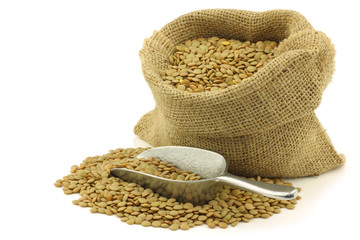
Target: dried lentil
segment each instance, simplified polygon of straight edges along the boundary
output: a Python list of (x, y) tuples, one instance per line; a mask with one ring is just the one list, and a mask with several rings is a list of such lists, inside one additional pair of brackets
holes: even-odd
[[(205, 223), (210, 228), (227, 228), (228, 225), (235, 226), (240, 222), (248, 222), (253, 218), (267, 218), (276, 213), (281, 213), (280, 207), (285, 207), (289, 209), (295, 208), (296, 200), (286, 201), (265, 197), (228, 186), (224, 186), (213, 200), (202, 206), (195, 206), (191, 203), (179, 203), (173, 198), (167, 199), (149, 189), (145, 189), (134, 183), (129, 183), (110, 175), (110, 169), (114, 167), (123, 167), (146, 172), (170, 179), (173, 173), (177, 173), (177, 177), (182, 176), (187, 180), (196, 180), (201, 178), (187, 171), (181, 171), (170, 164), (152, 158), (148, 159), (135, 159), (136, 155), (147, 149), (143, 148), (112, 150), (101, 156), (87, 157), (79, 166), (75, 165), (71, 167), (70, 174), (56, 181), (53, 185), (63, 188), (64, 193), (69, 194), (76, 193), (80, 194), (80, 198), (73, 201), (73, 204), (85, 207), (90, 207), (90, 212), (118, 216), (124, 222), (131, 224), (140, 224), (146, 227), (150, 226), (168, 228), (172, 230), (180, 229), (185, 230)], [(257, 177), (251, 179), (266, 182), (290, 185), (282, 179), (270, 179)]]
[(167, 69), (160, 74), (165, 83), (173, 86), (182, 91), (194, 92), (217, 91), (245, 81), (254, 74), (261, 68), (274, 58), (274, 51), (278, 44), (273, 41), (260, 41), (253, 43), (247, 41), (243, 42), (238, 40), (215, 37), (201, 38), (187, 41), (175, 47), (176, 51), (169, 58), (169, 64)]

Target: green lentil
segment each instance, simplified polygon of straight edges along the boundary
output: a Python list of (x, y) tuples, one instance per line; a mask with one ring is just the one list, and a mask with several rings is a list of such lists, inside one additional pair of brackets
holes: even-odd
[(169, 58), (169, 66), (160, 74), (165, 84), (174, 86), (181, 91), (195, 92), (216, 91), (244, 82), (272, 59), (274, 58), (274, 51), (278, 44), (272, 41), (259, 41), (255, 43), (250, 43), (249, 41), (243, 42), (238, 40), (213, 37), (201, 38), (186, 41), (175, 47), (176, 51)]
[[(153, 158), (147, 159), (138, 159), (134, 157), (146, 149), (142, 148), (130, 149), (114, 149), (101, 156), (88, 157), (79, 165), (72, 166), (69, 175), (65, 176), (54, 183), (55, 187), (62, 187), (65, 194), (80, 194), (79, 199), (73, 200), (73, 204), (83, 207), (90, 207), (90, 212), (118, 216), (124, 222), (131, 224), (140, 224), (145, 227), (149, 226), (185, 230), (205, 223), (209, 228), (235, 226), (240, 222), (248, 222), (254, 218), (268, 218), (276, 213), (280, 213), (282, 206), (292, 210), (300, 197), (295, 200), (284, 201), (265, 197), (228, 186), (224, 186), (212, 201), (202, 206), (195, 206), (191, 203), (179, 203), (173, 198), (168, 199), (157, 194), (150, 189), (146, 189), (134, 183), (129, 183), (110, 175), (110, 170), (115, 167), (121, 167), (143, 171), (166, 178), (173, 178), (177, 173), (177, 178), (181, 175), (186, 180), (197, 180), (201, 178), (195, 174), (178, 170), (172, 165)], [(270, 179), (258, 177), (253, 180), (282, 184), (286, 184), (283, 179)]]

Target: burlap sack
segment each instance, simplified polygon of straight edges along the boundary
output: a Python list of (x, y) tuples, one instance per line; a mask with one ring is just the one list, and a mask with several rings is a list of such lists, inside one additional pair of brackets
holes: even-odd
[[(211, 9), (196, 11), (183, 15), (166, 25), (146, 40), (140, 52), (143, 74), (153, 94), (156, 104), (155, 109), (144, 115), (135, 126), (134, 131), (138, 136), (154, 146), (177, 145), (197, 147), (214, 151), (223, 155), (229, 162), (229, 171), (234, 174), (246, 176), (281, 177), (298, 177), (319, 174), (344, 164), (344, 156), (338, 154), (313, 111), (320, 105), (322, 93), (330, 81), (334, 70), (334, 47), (324, 33), (315, 30), (301, 14), (288, 10), (275, 10), (263, 12), (257, 12), (229, 9)], [(243, 83), (234, 85), (224, 90), (214, 92), (192, 93), (178, 90), (164, 83), (159, 72), (167, 68), (169, 56), (175, 51), (175, 45), (190, 39), (211, 36), (253, 41), (272, 40), (280, 42), (276, 58)]]

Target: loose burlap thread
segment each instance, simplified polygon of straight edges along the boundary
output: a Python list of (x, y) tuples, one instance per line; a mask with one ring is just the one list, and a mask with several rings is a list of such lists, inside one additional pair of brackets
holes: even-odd
[[(274, 10), (262, 12), (256, 12), (232, 9), (207, 9), (184, 14), (154, 33), (149, 39), (145, 39), (143, 47), (140, 52), (143, 74), (152, 92), (156, 104), (155, 109), (144, 115), (134, 128), (134, 133), (153, 146), (176, 145), (196, 147), (210, 150), (220, 153), (228, 160), (230, 173), (245, 176), (282, 177), (299, 177), (320, 174), (344, 164), (345, 160), (344, 156), (336, 152), (328, 136), (313, 111), (319, 106), (323, 92), (330, 81), (334, 70), (334, 61), (335, 51), (331, 42), (324, 33), (315, 30), (305, 18), (297, 12), (289, 10)], [(169, 57), (175, 50), (175, 46), (187, 40), (212, 36), (255, 42), (261, 40), (271, 40), (279, 42), (275, 58), (246, 81), (215, 92), (192, 93), (178, 90), (172, 86), (165, 84), (159, 73), (169, 65)]]

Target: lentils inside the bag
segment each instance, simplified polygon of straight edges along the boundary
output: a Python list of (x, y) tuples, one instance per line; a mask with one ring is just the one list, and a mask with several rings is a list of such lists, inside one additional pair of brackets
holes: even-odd
[[(165, 198), (149, 189), (145, 189), (135, 183), (129, 183), (110, 175), (110, 169), (117, 167), (129, 168), (167, 178), (181, 180), (197, 180), (201, 177), (187, 171), (181, 171), (173, 165), (153, 158), (147, 159), (140, 159), (134, 158), (146, 148), (128, 148), (112, 150), (105, 155), (86, 158), (79, 166), (75, 165), (71, 167), (70, 174), (55, 182), (55, 187), (62, 187), (65, 194), (80, 193), (80, 198), (73, 201), (73, 204), (90, 208), (90, 212), (118, 216), (122, 221), (131, 225), (136, 224), (145, 226), (168, 228), (172, 230), (186, 230), (192, 227), (205, 224), (211, 228), (219, 227), (224, 228), (236, 226), (240, 222), (248, 222), (254, 218), (266, 218), (281, 212), (281, 208), (294, 209), (298, 200), (279, 200), (266, 197), (229, 186), (224, 186), (214, 199), (206, 204), (195, 206), (191, 203), (179, 203), (173, 198)], [(292, 185), (289, 183), (285, 183), (283, 179), (271, 179), (258, 177), (254, 180), (285, 185)]]
[(274, 51), (278, 44), (273, 41), (259, 41), (255, 43), (248, 41), (243, 42), (238, 40), (214, 37), (208, 38), (200, 38), (193, 40), (189, 40), (182, 44), (176, 46), (176, 51), (169, 58), (169, 62), (168, 69), (160, 73), (165, 83), (173, 86), (182, 91), (194, 92), (215, 91), (226, 88), (232, 85), (240, 83), (245, 81), (254, 74), (274, 57)]

